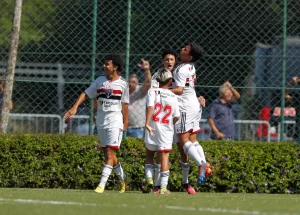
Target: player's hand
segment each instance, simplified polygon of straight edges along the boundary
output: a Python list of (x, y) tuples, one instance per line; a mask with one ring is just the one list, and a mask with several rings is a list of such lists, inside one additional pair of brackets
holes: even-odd
[(149, 61), (148, 61), (143, 58), (142, 58), (139, 64), (138, 65), (139, 67), (145, 71), (149, 71), (150, 70), (150, 66)]
[(156, 135), (152, 132), (156, 129), (153, 128), (148, 125), (145, 126), (145, 127), (150, 134), (151, 136), (155, 136)]
[(226, 136), (221, 132), (216, 132), (216, 136), (218, 139), (222, 139)]
[(206, 105), (206, 101), (204, 97), (202, 96), (201, 95), (198, 99), (199, 102), (201, 106), (205, 107)]
[(76, 114), (77, 112), (77, 108), (73, 107), (67, 111), (64, 116), (65, 119), (67, 119)]

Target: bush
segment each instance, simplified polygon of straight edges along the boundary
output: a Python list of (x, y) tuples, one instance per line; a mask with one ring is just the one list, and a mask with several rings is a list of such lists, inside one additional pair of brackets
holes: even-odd
[[(0, 135), (0, 160), (1, 164), (0, 175), (0, 187), (53, 188), (94, 189), (99, 182), (101, 172), (104, 162), (104, 158), (97, 141), (97, 136), (63, 135)], [(206, 160), (212, 164), (213, 174), (200, 191), (213, 192), (284, 193), (300, 193), (300, 146), (292, 143), (262, 143), (242, 142), (202, 141), (202, 145), (206, 154)], [(118, 156), (125, 171), (131, 179), (128, 189), (135, 190), (140, 188), (144, 179), (145, 147), (142, 139), (127, 138), (122, 144)], [(173, 191), (181, 191), (181, 169), (179, 163), (180, 156), (175, 146), (170, 156), (170, 169), (169, 188)], [(190, 183), (195, 184), (198, 169), (192, 161)], [(107, 189), (114, 189), (117, 181), (116, 177), (112, 175), (107, 183)]]

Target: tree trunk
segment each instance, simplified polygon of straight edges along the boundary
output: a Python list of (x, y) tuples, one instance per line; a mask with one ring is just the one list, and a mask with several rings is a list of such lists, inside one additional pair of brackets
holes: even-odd
[(9, 54), (8, 61), (6, 78), (2, 100), (1, 113), (0, 119), (1, 123), (0, 129), (0, 133), (6, 133), (8, 123), (10, 108), (10, 103), (12, 95), (13, 84), (15, 69), (19, 39), (20, 24), (21, 18), (22, 4), (22, 0), (16, 0), (16, 3), (14, 13), (13, 25), (11, 34), (11, 38)]

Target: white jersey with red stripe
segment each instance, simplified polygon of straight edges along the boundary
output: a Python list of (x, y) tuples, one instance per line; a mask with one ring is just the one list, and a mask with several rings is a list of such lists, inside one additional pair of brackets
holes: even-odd
[(201, 106), (199, 102), (196, 94), (195, 89), (196, 71), (193, 63), (187, 63), (183, 64), (179, 64), (174, 71), (173, 75), (175, 82), (175, 86), (178, 87), (176, 86), (184, 87), (183, 93), (180, 95), (178, 95), (179, 106), (180, 108), (180, 112), (187, 112), (185, 113), (193, 112), (197, 112), (201, 111)]
[(105, 76), (99, 76), (85, 91), (88, 97), (92, 99), (97, 98), (97, 116), (96, 120), (98, 128), (102, 129), (111, 128), (118, 128), (123, 129), (122, 103), (129, 103), (129, 91), (128, 84), (126, 80), (120, 76), (119, 79), (112, 81), (108, 80)]
[(155, 136), (151, 136), (146, 130), (145, 135), (145, 144), (151, 144), (155, 145), (162, 146), (163, 144), (172, 145), (173, 141), (174, 128), (173, 119), (174, 117), (178, 117), (180, 116), (178, 103), (177, 96), (168, 89), (156, 88), (150, 88), (148, 92), (147, 99), (147, 107), (151, 106), (154, 110), (150, 121), (149, 126), (155, 129), (154, 132)]
[[(157, 80), (156, 81), (157, 76), (157, 72), (153, 74), (151, 82), (151, 88), (159, 88), (159, 84)], [(173, 77), (172, 83), (169, 87), (169, 89), (173, 89), (175, 86), (175, 82)]]

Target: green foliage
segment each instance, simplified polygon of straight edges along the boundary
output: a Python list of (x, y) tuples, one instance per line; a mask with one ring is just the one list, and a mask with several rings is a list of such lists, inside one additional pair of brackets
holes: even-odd
[[(97, 137), (93, 136), (67, 135), (1, 135), (0, 140), (0, 187), (57, 188), (69, 188), (92, 189), (98, 184), (104, 160), (103, 154), (97, 142)], [(280, 193), (300, 193), (300, 146), (292, 143), (267, 143), (206, 141), (201, 143), (205, 151), (207, 161), (212, 164), (213, 174), (200, 191), (215, 192)], [(136, 190), (141, 187), (144, 177), (145, 147), (142, 139), (127, 138), (122, 144), (118, 156), (123, 167), (130, 180), (128, 189)], [(179, 163), (180, 156), (176, 146), (170, 156), (170, 169), (169, 188), (173, 191), (181, 190), (181, 169)], [(195, 185), (198, 169), (192, 161), (190, 182)], [(107, 189), (114, 189), (118, 179), (112, 174), (107, 185)]]
[[(22, 8), (22, 13), (20, 35), (20, 46), (24, 46), (30, 42), (34, 42), (37, 43), (49, 36), (54, 29), (48, 22), (49, 17), (55, 10), (56, 6), (50, 1), (30, 0), (32, 1), (24, 1)], [(0, 45), (3, 47), (7, 47), (9, 43), (10, 39), (9, 35), (10, 35), (12, 27), (14, 10), (15, 5), (15, 1), (10, 0), (0, 1), (0, 7), (1, 11), (0, 16), (0, 26), (1, 31), (0, 38)]]

